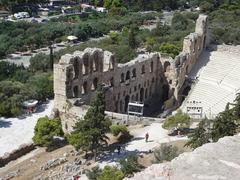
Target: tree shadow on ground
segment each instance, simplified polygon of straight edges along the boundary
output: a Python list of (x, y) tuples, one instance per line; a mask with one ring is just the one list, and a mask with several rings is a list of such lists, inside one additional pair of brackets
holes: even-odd
[(0, 128), (9, 128), (12, 124), (12, 122), (10, 121), (8, 121), (0, 119)]
[[(128, 143), (124, 144), (115, 143), (110, 145), (109, 145), (107, 149), (100, 154), (97, 159), (98, 162), (101, 163), (105, 162), (108, 163), (117, 163), (122, 159), (124, 159), (130, 155), (133, 155), (140, 156), (140, 155), (149, 153), (149, 151), (144, 151), (134, 150), (132, 151), (126, 150), (126, 145), (127, 147)], [(122, 147), (121, 148), (120, 153), (118, 153), (118, 146)]]

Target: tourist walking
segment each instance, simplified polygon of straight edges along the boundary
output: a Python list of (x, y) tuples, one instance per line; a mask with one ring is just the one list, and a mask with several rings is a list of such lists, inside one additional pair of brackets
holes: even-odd
[(149, 135), (148, 132), (145, 134), (145, 142), (148, 142)]

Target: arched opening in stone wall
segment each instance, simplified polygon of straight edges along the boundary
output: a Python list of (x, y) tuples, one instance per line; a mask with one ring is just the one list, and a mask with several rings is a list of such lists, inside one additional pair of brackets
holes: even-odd
[(162, 99), (163, 102), (167, 100), (168, 100), (169, 96), (169, 85), (165, 85), (167, 84), (163, 85)]
[(138, 92), (136, 95), (136, 99), (135, 97), (136, 101), (139, 101)]
[(88, 55), (84, 55), (83, 60), (82, 73), (83, 75), (87, 75), (89, 72), (89, 65), (88, 58), (89, 60)]
[(87, 82), (85, 81), (82, 86), (82, 94), (86, 94), (87, 92)]
[(126, 95), (125, 100), (124, 112), (127, 112), (128, 108), (128, 104), (130, 99), (129, 95)]
[(151, 60), (150, 68), (150, 72), (153, 72), (153, 62)]
[(110, 83), (110, 87), (114, 87), (114, 80), (113, 76), (110, 80), (110, 81), (109, 85)]
[(142, 65), (141, 72), (141, 74), (144, 74), (145, 72), (145, 65)]
[(164, 72), (169, 72), (170, 70), (170, 62), (169, 61), (165, 61), (164, 64)]
[(131, 100), (134, 101), (136, 100), (133, 98), (135, 98), (133, 94)]
[(92, 90), (96, 90), (98, 85), (98, 78), (94, 78), (92, 86)]
[(120, 102), (116, 101), (115, 104), (115, 112), (118, 112), (118, 103)]
[(130, 71), (127, 71), (126, 76), (126, 80), (129, 80), (130, 78)]
[(110, 59), (109, 68), (111, 70), (115, 69), (114, 68), (115, 62), (113, 55)]
[(149, 91), (149, 95), (151, 98), (152, 94), (152, 86), (151, 84)]
[(146, 87), (145, 94), (145, 99), (149, 98), (148, 97), (148, 89)]
[(143, 102), (144, 100), (144, 88), (141, 88), (140, 91), (140, 102)]
[(79, 76), (79, 68), (80, 70), (79, 62), (77, 58), (76, 59), (75, 57), (73, 66), (74, 68), (74, 74), (75, 74), (74, 78), (77, 79)]
[(120, 102), (120, 112), (123, 112), (123, 103), (121, 99)]
[(124, 73), (121, 73), (121, 77), (120, 82), (123, 83), (124, 81)]
[(98, 57), (99, 59), (98, 52), (95, 52), (93, 56), (93, 71), (98, 71), (99, 67), (99, 60)]
[(136, 78), (136, 69), (135, 67), (132, 71), (132, 77), (135, 78)]
[(78, 86), (74, 86), (73, 91), (74, 98), (77, 98), (78, 97), (78, 93), (79, 91)]

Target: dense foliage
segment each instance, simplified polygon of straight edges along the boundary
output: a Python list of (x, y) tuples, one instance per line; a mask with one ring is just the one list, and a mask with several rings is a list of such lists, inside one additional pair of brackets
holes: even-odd
[(34, 129), (34, 135), (33, 140), (34, 144), (42, 146), (48, 146), (50, 145), (52, 141), (54, 136), (62, 136), (63, 134), (61, 123), (60, 119), (55, 119), (51, 120), (47, 117), (41, 117), (43, 118), (39, 118), (37, 123)]
[(190, 124), (190, 120), (191, 120), (189, 116), (181, 111), (180, 109), (175, 115), (171, 116), (165, 120), (163, 124), (163, 128), (169, 129), (172, 128), (176, 127), (183, 128), (189, 128)]
[(94, 155), (95, 161), (97, 156), (99, 148), (102, 147), (103, 144), (107, 144), (107, 138), (106, 133), (110, 131), (111, 122), (107, 117), (106, 118), (104, 113), (105, 109), (104, 95), (102, 91), (98, 91), (96, 95), (96, 98), (94, 99), (83, 120), (79, 120), (76, 124), (74, 128), (74, 132), (69, 136), (69, 143), (73, 145), (78, 149), (81, 148), (86, 151), (91, 151)]
[(92, 170), (87, 170), (86, 174), (89, 180), (121, 180), (125, 177), (124, 176), (123, 172), (116, 167), (109, 166), (105, 166), (104, 169), (101, 169), (97, 166), (96, 166), (91, 169)]
[(138, 163), (138, 159), (136, 155), (131, 155), (130, 153), (127, 158), (123, 159), (120, 160), (120, 164), (121, 170), (124, 174), (125, 176), (134, 175), (132, 174), (140, 171), (142, 171), (140, 170), (144, 167)]
[(118, 142), (123, 143), (127, 142), (128, 141), (133, 137), (129, 132), (126, 126), (127, 125), (112, 125), (111, 127), (110, 125), (110, 130), (113, 135), (118, 137)]
[(65, 38), (70, 35), (75, 35), (81, 40), (86, 40), (91, 37), (99, 37), (107, 33), (111, 30), (120, 30), (125, 26), (130, 26), (131, 24), (135, 24), (139, 25), (143, 23), (144, 20), (154, 18), (154, 14), (148, 14), (132, 13), (124, 16), (110, 16), (106, 14), (101, 15), (97, 15), (92, 18), (80, 18), (75, 22), (73, 24), (71, 17), (63, 17), (63, 19), (57, 19), (47, 23), (43, 24), (30, 23), (24, 21), (14, 22), (4, 21), (0, 23), (0, 57), (3, 57), (7, 55), (16, 51), (25, 51), (29, 49), (31, 50), (39, 48), (48, 46), (52, 41), (56, 42), (60, 42), (67, 39)]
[(0, 100), (1, 98), (0, 107), (0, 116), (10, 117), (20, 115), (22, 112), (22, 105), (23, 101), (31, 99), (36, 99), (40, 101), (44, 101), (48, 98), (53, 98), (53, 78), (50, 72), (41, 73), (43, 72), (34, 73), (26, 69), (22, 66), (19, 66), (6, 62), (1, 61), (0, 64)]
[(189, 136), (189, 141), (184, 145), (187, 146), (188, 146), (194, 149), (200, 146), (201, 146), (206, 143), (210, 142), (211, 135), (210, 132), (210, 121), (206, 118), (202, 120), (201, 121), (198, 125), (198, 127), (194, 129), (194, 132), (190, 135)]

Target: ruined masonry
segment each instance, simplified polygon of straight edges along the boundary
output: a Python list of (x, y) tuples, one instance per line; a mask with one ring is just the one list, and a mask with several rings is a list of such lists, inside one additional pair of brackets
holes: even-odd
[(62, 121), (63, 127), (65, 131), (71, 131), (74, 121), (78, 118), (83, 116), (89, 104), (95, 95), (97, 87), (104, 84), (105, 87), (106, 109), (108, 111), (120, 113), (126, 113), (128, 102), (141, 102), (150, 106), (156, 103), (163, 103), (165, 108), (168, 108), (180, 105), (183, 99), (182, 93), (185, 87), (185, 76), (189, 73), (196, 62), (200, 54), (208, 43), (208, 17), (205, 15), (200, 15), (196, 23), (195, 32), (185, 37), (183, 44), (183, 51), (174, 59), (166, 57), (158, 52), (141, 54), (136, 58), (125, 64), (118, 64), (114, 56), (111, 52), (96, 48), (87, 48), (83, 51), (76, 51), (72, 54), (67, 54), (63, 55), (57, 64), (54, 64), (54, 81), (55, 107), (59, 112)]

